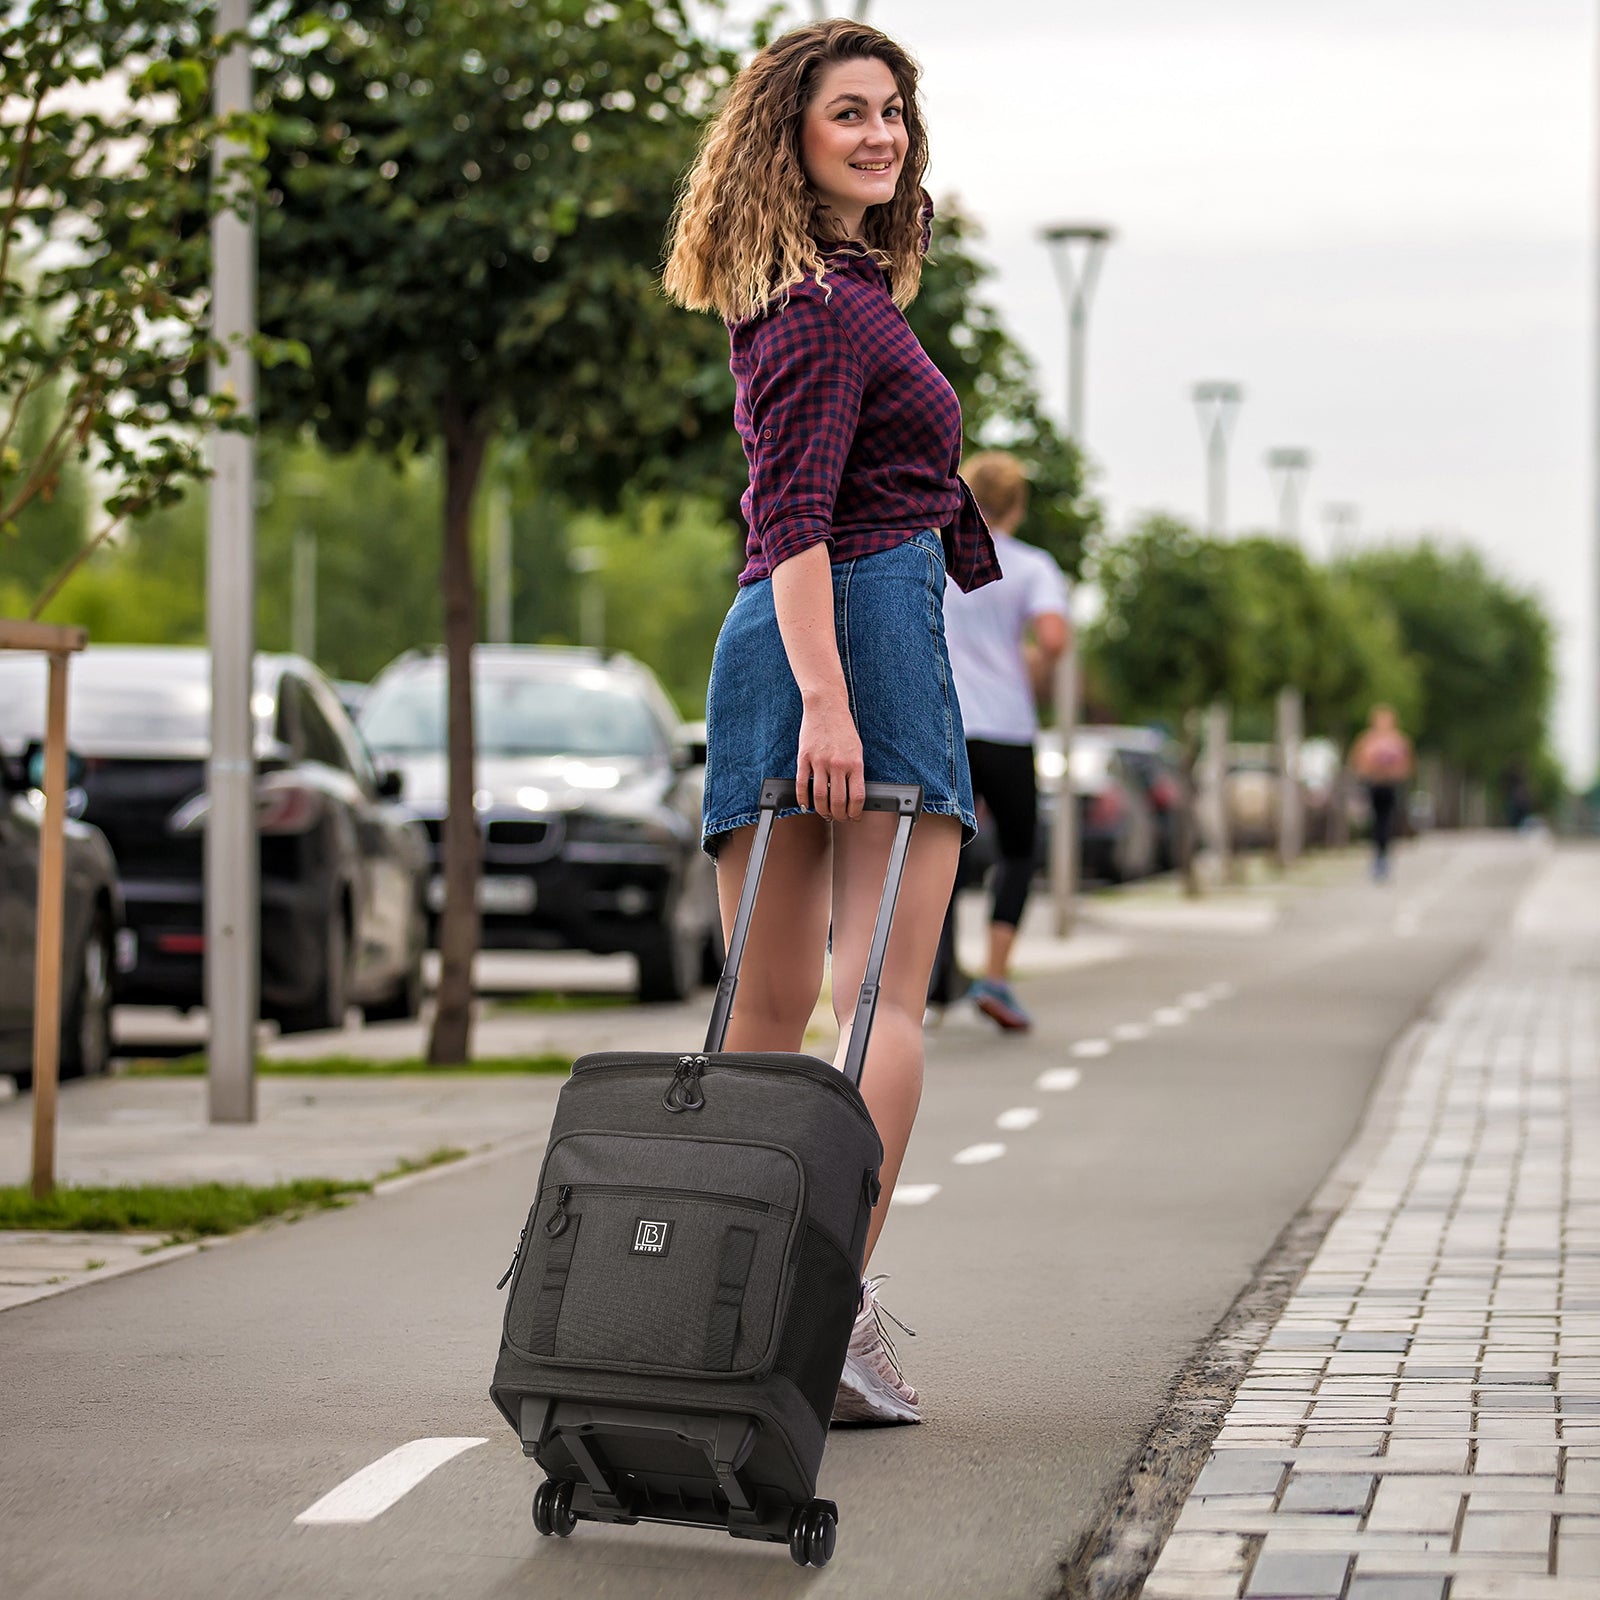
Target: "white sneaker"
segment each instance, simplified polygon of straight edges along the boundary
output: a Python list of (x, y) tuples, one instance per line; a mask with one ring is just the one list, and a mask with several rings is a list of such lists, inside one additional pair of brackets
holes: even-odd
[(833, 1422), (920, 1423), (918, 1392), (904, 1379), (895, 1349), (882, 1323), (886, 1316), (913, 1338), (916, 1332), (884, 1309), (877, 1303), (876, 1290), (882, 1276), (863, 1282), (860, 1309), (854, 1325), (832, 1415)]

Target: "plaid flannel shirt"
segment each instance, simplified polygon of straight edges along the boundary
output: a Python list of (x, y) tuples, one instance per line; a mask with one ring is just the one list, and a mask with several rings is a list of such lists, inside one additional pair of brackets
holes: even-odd
[(962, 436), (961, 407), (951, 387), (926, 354), (891, 297), (885, 275), (870, 257), (844, 249), (832, 254), (822, 287), (809, 277), (762, 315), (732, 326), (730, 366), (736, 382), (735, 422), (749, 463), (750, 482), (741, 504), (749, 531), (741, 586), (769, 576), (775, 567), (816, 543), (829, 543), (831, 561), (840, 562), (886, 550), (929, 528), (943, 531), (949, 575), (965, 591), (1001, 576), (992, 540), (973, 498), (958, 474)]

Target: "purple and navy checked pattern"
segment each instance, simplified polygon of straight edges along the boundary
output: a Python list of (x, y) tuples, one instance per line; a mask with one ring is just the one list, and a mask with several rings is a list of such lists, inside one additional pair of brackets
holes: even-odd
[(1002, 575), (988, 530), (958, 471), (962, 433), (961, 410), (954, 391), (923, 350), (891, 295), (883, 272), (869, 256), (844, 250), (833, 255), (822, 287), (809, 277), (789, 291), (787, 302), (730, 329), (731, 368), (736, 384), (735, 422), (749, 463), (750, 484), (741, 504), (749, 530), (743, 586), (768, 576), (776, 566), (818, 542), (829, 542), (835, 564), (893, 548), (923, 529), (949, 529), (945, 539), (950, 576), (964, 591), (980, 587)]

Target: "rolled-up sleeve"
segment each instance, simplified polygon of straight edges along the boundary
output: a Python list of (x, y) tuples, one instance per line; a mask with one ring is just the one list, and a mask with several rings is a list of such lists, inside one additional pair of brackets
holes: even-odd
[(749, 519), (770, 570), (816, 543), (831, 542), (835, 501), (860, 418), (865, 370), (831, 309), (816, 299), (797, 296), (753, 331), (747, 400), (751, 441)]

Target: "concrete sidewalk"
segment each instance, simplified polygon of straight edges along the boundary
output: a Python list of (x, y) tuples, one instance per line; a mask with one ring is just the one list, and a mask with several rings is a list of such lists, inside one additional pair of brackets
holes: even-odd
[(1600, 849), (1567, 846), (1552, 855), (1489, 956), (1446, 993), (1394, 1058), (1367, 1131), (1331, 1180), (1350, 1196), (1247, 1375), (1174, 1531), (1142, 1592), (1154, 1600), (1592, 1600), (1600, 1591)]

